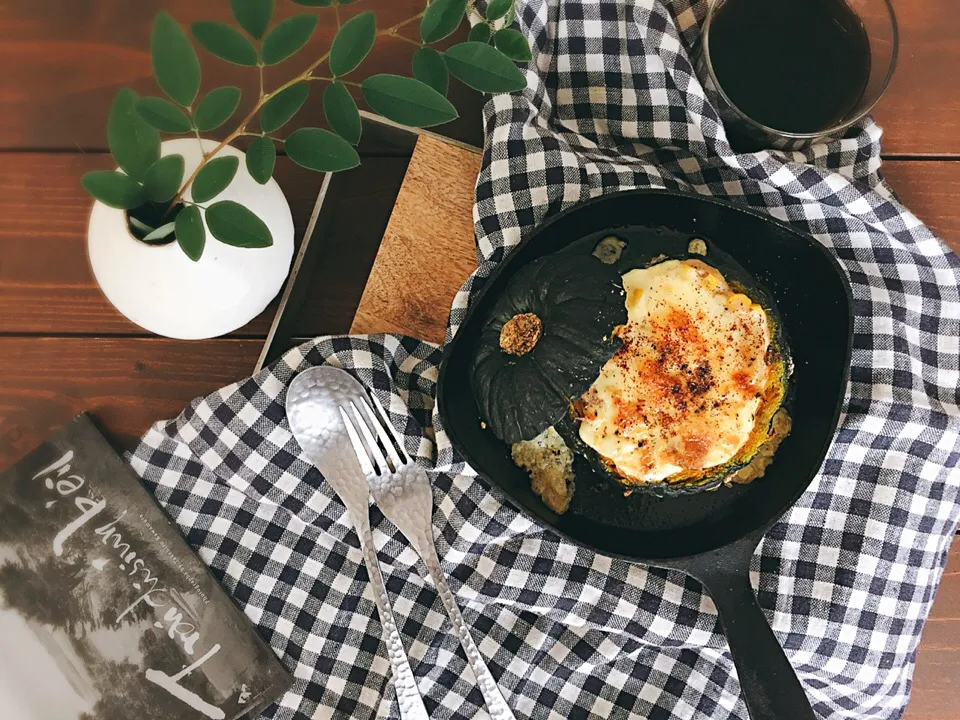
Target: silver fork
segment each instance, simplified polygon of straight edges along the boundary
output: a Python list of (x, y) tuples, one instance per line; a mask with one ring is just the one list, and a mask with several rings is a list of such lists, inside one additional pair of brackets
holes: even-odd
[(326, 366), (309, 369), (299, 374), (291, 383), (287, 392), (286, 411), (291, 430), (308, 458), (318, 469), (343, 502), (357, 533), (381, 622), (386, 643), (402, 720), (430, 720), (427, 713), (399, 633), (378, 561), (369, 521), (369, 485), (355, 457), (338, 410), (341, 405), (355, 395), (357, 381), (341, 369)]
[[(432, 520), (433, 498), (431, 487), (425, 471), (412, 461), (386, 412), (375, 395), (364, 393), (349, 402), (349, 407), (341, 406), (340, 411), (361, 466), (367, 478), (375, 502), (384, 514), (405, 536), (424, 562), (476, 678), (492, 720), (514, 720), (514, 715), (507, 704), (469, 631), (443, 573), (434, 543)], [(379, 412), (379, 417), (366, 400), (371, 397)]]

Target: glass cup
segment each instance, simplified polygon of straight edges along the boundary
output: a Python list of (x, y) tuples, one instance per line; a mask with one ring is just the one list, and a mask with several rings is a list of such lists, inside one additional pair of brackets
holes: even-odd
[(835, 136), (870, 113), (887, 88), (895, 70), (898, 50), (898, 28), (891, 0), (712, 0), (702, 29), (701, 40), (694, 54), (697, 72), (726, 127), (733, 146), (748, 151), (766, 147), (787, 150), (800, 149), (826, 137)]

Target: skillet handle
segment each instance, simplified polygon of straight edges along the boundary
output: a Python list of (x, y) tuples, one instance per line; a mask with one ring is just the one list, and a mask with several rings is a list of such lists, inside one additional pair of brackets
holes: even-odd
[(749, 580), (749, 563), (761, 536), (745, 538), (720, 550), (690, 560), (684, 569), (700, 581), (715, 602), (731, 651), (744, 697), (751, 720), (817, 720), (811, 704), (792, 666), (763, 613)]

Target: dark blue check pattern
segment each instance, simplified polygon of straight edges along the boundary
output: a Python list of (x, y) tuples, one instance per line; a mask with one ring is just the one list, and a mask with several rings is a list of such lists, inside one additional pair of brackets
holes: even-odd
[[(753, 566), (760, 602), (821, 718), (899, 718), (908, 699), (917, 646), (960, 515), (960, 263), (896, 198), (881, 178), (880, 128), (869, 119), (840, 138), (800, 152), (735, 153), (688, 57), (707, 3), (684, 0), (529, 0), (520, 6), (517, 20), (534, 45), (526, 91), (488, 101), (484, 115), (487, 137), (475, 211), (480, 269), (458, 295), (450, 319), (453, 334), (482, 278), (543, 218), (581, 200), (612, 190), (649, 185), (733, 198), (811, 233), (837, 254), (852, 284), (856, 314), (852, 376), (839, 433), (817, 480), (760, 545)], [(263, 717), (294, 720), (313, 718), (398, 718), (385, 648), (357, 541), (341, 503), (300, 454), (282, 411), (286, 385), (297, 371), (323, 362), (345, 366), (378, 392), (416, 457), (431, 470), (435, 491), (435, 532), (444, 567), (479, 645), (518, 719), (580, 718), (747, 718), (733, 666), (711, 601), (696, 582), (678, 573), (646, 568), (587, 552), (526, 521), (456, 457), (433, 409), (440, 350), (410, 337), (324, 337), (295, 350), (264, 372), (194, 402), (180, 417), (152, 428), (129, 459), (167, 511), (296, 677), (296, 685)], [(431, 718), (464, 720), (487, 715), (436, 595), (397, 530), (372, 508), (375, 538), (405, 643)]]

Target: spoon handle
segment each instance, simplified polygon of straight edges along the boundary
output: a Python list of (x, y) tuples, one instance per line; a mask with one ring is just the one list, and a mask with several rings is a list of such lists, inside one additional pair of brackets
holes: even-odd
[(358, 535), (380, 619), (394, 678), (394, 683), (402, 720), (430, 720), (428, 716), (397, 626), (381, 571), (370, 527), (368, 511), (364, 506), (364, 511), (359, 513), (359, 508), (349, 508), (349, 513)]

